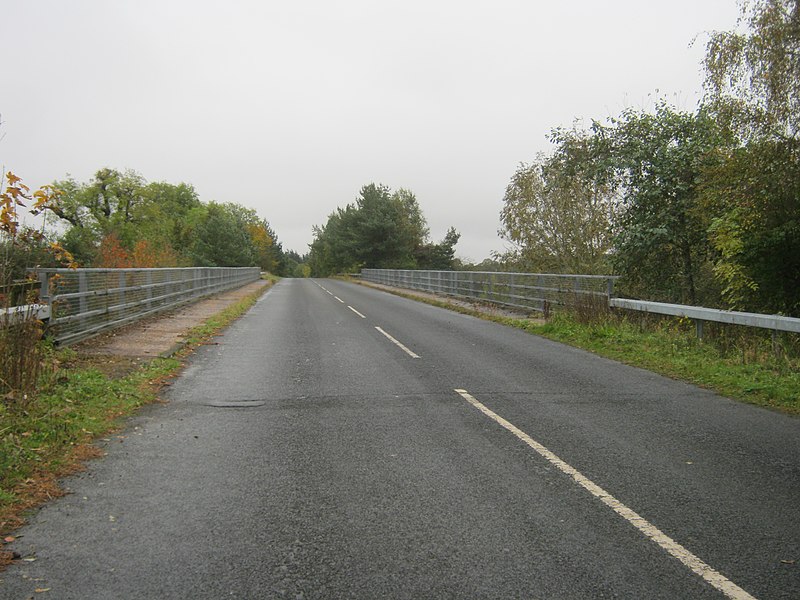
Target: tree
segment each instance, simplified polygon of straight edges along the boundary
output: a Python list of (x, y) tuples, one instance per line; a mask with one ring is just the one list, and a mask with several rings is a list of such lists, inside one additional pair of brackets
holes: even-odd
[(51, 208), (52, 212), (75, 227), (91, 228), (99, 239), (114, 231), (125, 242), (131, 241), (131, 223), (134, 219), (135, 210), (141, 204), (144, 181), (141, 175), (133, 171), (120, 172), (113, 169), (104, 168), (98, 171), (92, 181), (87, 184), (80, 184), (71, 178), (53, 184), (56, 188), (62, 191), (62, 201)]
[(797, 144), (765, 140), (760, 142), (754, 141), (725, 153), (717, 166), (706, 173), (702, 190), (701, 205), (705, 214), (713, 215), (708, 228), (709, 240), (715, 251), (713, 270), (722, 287), (722, 296), (727, 308), (731, 309), (779, 313), (800, 317), (800, 149)]
[(616, 202), (608, 172), (601, 165), (601, 159), (606, 157), (599, 150), (602, 139), (598, 134), (574, 129), (568, 130), (554, 130), (550, 139), (558, 145), (551, 156), (540, 154), (534, 162), (520, 165), (507, 187), (501, 212), (501, 236), (513, 244), (514, 248), (503, 258), (504, 262), (513, 262), (521, 269), (543, 272), (578, 273), (599, 273), (607, 271), (607, 256), (611, 249), (611, 225)]
[(800, 135), (800, 2), (796, 0), (769, 0), (743, 1), (739, 2), (741, 12), (739, 23), (747, 31), (714, 33), (707, 44), (705, 61), (707, 100), (717, 114), (745, 139), (762, 138), (797, 140)]
[(267, 221), (259, 217), (255, 211), (235, 203), (203, 205), (193, 187), (184, 183), (174, 185), (163, 182), (146, 183), (142, 176), (132, 171), (122, 173), (112, 169), (101, 169), (89, 183), (80, 183), (71, 178), (53, 184), (63, 192), (63, 200), (49, 209), (69, 225), (62, 237), (63, 244), (86, 264), (103, 267), (143, 267), (256, 265), (273, 273), (283, 272), (285, 268), (282, 249), (275, 233)]
[(703, 188), (703, 205), (705, 212), (714, 216), (709, 228), (709, 239), (715, 251), (714, 272), (723, 285), (722, 293), (728, 307), (800, 315), (800, 3), (796, 0), (763, 0), (741, 3), (740, 32), (717, 32), (709, 39), (705, 61), (708, 110), (738, 138), (738, 143), (721, 155), (718, 167), (708, 172)]
[(255, 266), (256, 256), (251, 237), (240, 217), (238, 209), (235, 205), (212, 203), (207, 204), (205, 218), (197, 227), (195, 231), (195, 242), (190, 253), (195, 266), (224, 267), (232, 267)]
[(661, 300), (693, 304), (717, 302), (718, 293), (710, 269), (711, 250), (707, 238), (708, 215), (703, 211), (699, 200), (701, 177), (719, 155), (717, 150), (727, 144), (726, 138), (709, 112), (701, 110), (696, 113), (679, 112), (661, 101), (653, 113), (627, 110), (602, 133), (609, 138), (609, 165), (615, 176), (623, 206), (615, 225), (613, 264), (632, 293)]
[(412, 268), (414, 264), (413, 254), (417, 244), (421, 241), (420, 234), (426, 228), (415, 197), (407, 190), (400, 190), (393, 195), (387, 186), (370, 184), (363, 187), (356, 203), (353, 237), (355, 259), (364, 266), (370, 268)]
[(132, 253), (137, 243), (144, 239), (152, 248), (164, 248), (157, 261), (160, 266), (175, 266), (180, 263), (188, 264), (188, 260), (180, 257), (188, 252), (200, 202), (193, 188), (186, 184), (173, 185), (162, 182), (146, 183), (142, 176), (132, 171), (121, 172), (111, 169), (101, 169), (89, 183), (80, 183), (71, 178), (52, 184), (62, 192), (62, 200), (50, 210), (70, 226), (61, 238), (64, 245), (84, 264), (107, 263), (110, 256), (99, 256), (104, 240), (113, 235), (114, 243), (127, 254)]
[(455, 247), (460, 238), (460, 234), (452, 227), (450, 227), (443, 240), (437, 244), (431, 243), (426, 243), (418, 246), (415, 252), (416, 261), (416, 265), (418, 269), (441, 270), (453, 270), (455, 261)]
[(311, 267), (307, 264), (309, 260), (309, 256), (307, 255), (302, 256), (295, 251), (289, 250), (284, 255), (285, 266), (284, 269), (284, 274), (291, 277), (302, 278), (311, 277)]
[[(363, 186), (355, 202), (330, 214), (325, 226), (314, 226), (314, 240), (311, 245), (308, 263), (314, 275), (326, 275), (338, 272), (353, 272), (363, 267), (372, 268), (418, 268), (418, 257), (431, 258), (435, 246), (427, 242), (428, 229), (417, 200), (412, 192), (401, 188), (393, 193), (387, 186), (373, 184)], [(438, 249), (445, 257), (458, 240), (458, 234), (453, 230)]]

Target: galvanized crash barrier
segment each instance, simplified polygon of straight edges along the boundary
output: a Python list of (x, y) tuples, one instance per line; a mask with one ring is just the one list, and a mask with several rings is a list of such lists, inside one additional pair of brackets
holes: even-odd
[(107, 330), (122, 326), (145, 317), (225, 290), (237, 288), (260, 278), (260, 269), (256, 267), (235, 268), (219, 267), (196, 268), (112, 269), (41, 269), (35, 270), (40, 282), (40, 303), (48, 306), (50, 311), (47, 327), (48, 333), (57, 344), (67, 345)]
[(714, 322), (773, 330), (773, 337), (778, 331), (800, 333), (800, 319), (785, 316), (722, 310), (700, 307), (618, 298), (611, 298), (608, 304), (612, 307), (648, 313), (683, 317), (692, 319), (695, 323), (698, 338), (703, 339), (703, 322)]
[(578, 302), (599, 299), (606, 301), (613, 296), (614, 283), (619, 277), (600, 275), (552, 274), (456, 271), (361, 269), (361, 280), (391, 286), (419, 290), (528, 310), (546, 312), (549, 307), (559, 305), (572, 305)]

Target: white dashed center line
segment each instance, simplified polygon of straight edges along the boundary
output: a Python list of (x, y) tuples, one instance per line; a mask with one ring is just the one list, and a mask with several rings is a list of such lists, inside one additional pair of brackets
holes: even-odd
[(381, 328), (376, 326), (375, 328), (382, 334), (386, 337), (393, 343), (403, 350), (407, 354), (414, 359), (418, 359), (421, 357), (416, 354)]
[(364, 319), (366, 319), (365, 315), (364, 315), (357, 310), (353, 307), (349, 305), (348, 304), (348, 308), (361, 318)]

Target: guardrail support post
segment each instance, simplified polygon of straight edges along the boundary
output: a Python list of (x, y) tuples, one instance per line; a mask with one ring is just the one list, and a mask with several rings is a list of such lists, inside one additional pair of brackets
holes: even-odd
[(703, 320), (697, 319), (696, 321), (695, 319), (696, 333), (697, 337), (702, 343), (704, 336), (704, 330), (703, 326), (704, 322)]

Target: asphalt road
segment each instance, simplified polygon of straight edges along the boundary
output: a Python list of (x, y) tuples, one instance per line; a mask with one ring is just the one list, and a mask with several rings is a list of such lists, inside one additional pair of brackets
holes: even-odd
[(706, 391), (494, 324), (339, 281), (283, 280), (214, 344), (200, 349), (168, 394), (169, 404), (147, 407), (125, 432), (107, 442), (108, 456), (66, 483), (73, 493), (41, 509), (13, 548), (29, 558), (0, 575), (0, 598), (147, 598), (785, 598), (800, 598), (800, 420), (723, 399)]

